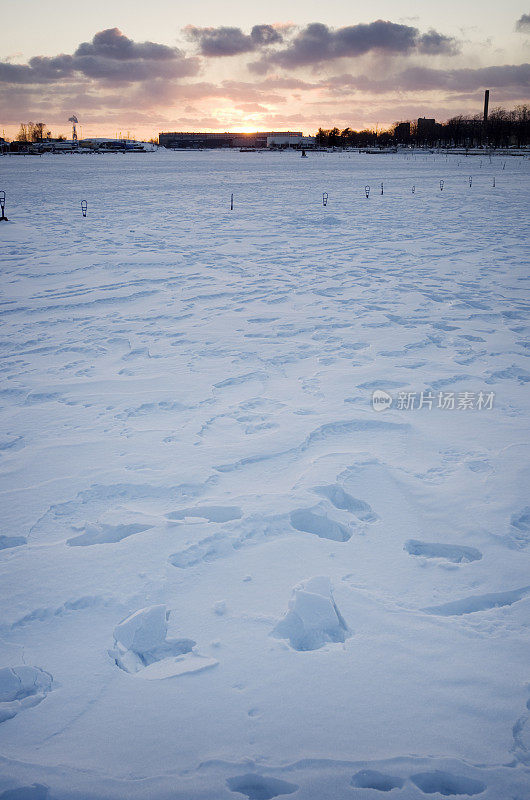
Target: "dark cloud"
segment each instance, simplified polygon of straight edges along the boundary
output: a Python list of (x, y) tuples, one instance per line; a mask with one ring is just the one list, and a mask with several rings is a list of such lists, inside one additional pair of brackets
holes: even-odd
[(152, 42), (137, 43), (127, 37), (117, 28), (112, 28), (96, 33), (92, 41), (80, 44), (74, 55), (78, 57), (87, 56), (118, 60), (172, 60), (183, 55), (178, 49)]
[(486, 87), (503, 90), (507, 89), (519, 91), (519, 95), (528, 90), (530, 83), (530, 64), (525, 63), (520, 65), (507, 65), (470, 69), (464, 68), (448, 70), (419, 67), (409, 67), (384, 78), (374, 78), (364, 75), (340, 75), (321, 81), (321, 85), (336, 96), (359, 91), (375, 94), (382, 94), (396, 92), (418, 92), (441, 91), (458, 94), (482, 91)]
[(279, 43), (283, 41), (283, 37), (279, 31), (274, 27), (270, 25), (263, 24), (261, 25), (255, 25), (251, 31), (251, 38), (257, 47), (267, 46), (273, 44)]
[(132, 83), (162, 77), (168, 79), (172, 79), (196, 75), (199, 69), (199, 64), (196, 58), (186, 58), (180, 49), (149, 42), (136, 43), (121, 33), (116, 27), (96, 33), (91, 43), (82, 43), (72, 55), (63, 54), (52, 57), (35, 56), (25, 65), (17, 65), (0, 62), (0, 81), (15, 84), (47, 84), (82, 77), (118, 83)]
[(419, 52), (429, 55), (453, 55), (459, 52), (460, 48), (458, 42), (453, 38), (439, 33), (432, 28), (426, 33), (418, 37), (417, 43)]
[(201, 54), (207, 57), (213, 57), (232, 56), (253, 51), (255, 46), (250, 36), (243, 33), (240, 28), (223, 26), (218, 28), (199, 28), (190, 26), (185, 29), (189, 39), (197, 43)]
[(442, 89), (452, 92), (479, 91), (486, 87), (493, 88), (511, 88), (528, 89), (530, 84), (530, 64), (526, 63), (519, 65), (503, 65), (472, 69), (464, 68), (451, 70), (431, 69), (412, 67), (405, 69), (398, 77), (397, 84), (399, 88), (411, 91), (434, 90)]
[(240, 28), (223, 26), (215, 28), (211, 27), (203, 28), (188, 26), (185, 31), (189, 39), (197, 43), (201, 54), (207, 57), (223, 57), (237, 55), (254, 51), (283, 41), (282, 35), (271, 25), (261, 24), (253, 27), (249, 35), (245, 34)]
[[(429, 115), (435, 114), (437, 98), (443, 97), (444, 107), (453, 111), (456, 103), (479, 97), (486, 86), (494, 90), (494, 103), (505, 103), (507, 99), (524, 102), (530, 81), (530, 64), (494, 66), (475, 69), (442, 69), (450, 64), (450, 58), (435, 60), (436, 69), (423, 66), (432, 55), (452, 56), (457, 47), (456, 41), (431, 29), (424, 33), (408, 24), (381, 21), (335, 29), (316, 22), (305, 27), (256, 25), (247, 34), (238, 28), (187, 28), (187, 34), (203, 55), (212, 57), (252, 53), (259, 59), (255, 71), (268, 73), (262, 77), (242, 82), (234, 69), (231, 81), (215, 78), (215, 60), (204, 81), (196, 77), (205, 61), (197, 56), (190, 57), (178, 48), (151, 42), (135, 42), (115, 28), (98, 32), (91, 41), (82, 43), (70, 54), (33, 57), (25, 65), (0, 60), (0, 115), (6, 124), (15, 124), (20, 119), (46, 119), (50, 123), (67, 120), (74, 108), (83, 114), (83, 124), (124, 119), (162, 119), (159, 112), (194, 114), (197, 124), (215, 128), (216, 122), (206, 123), (211, 106), (227, 105), (245, 113), (260, 113), (262, 126), (279, 127), (288, 124), (290, 112), (311, 109), (311, 126), (317, 120), (323, 124), (327, 115), (351, 114), (352, 97), (364, 93), (366, 108), (403, 108), (403, 99), (411, 103), (429, 100)], [(370, 58), (357, 73), (325, 77), (313, 68), (323, 64), (345, 66), (339, 59), (366, 55)], [(221, 114), (221, 126), (227, 126), (228, 111)], [(309, 67), (299, 78), (295, 68)], [(275, 107), (280, 115), (273, 124)]]
[(404, 55), (414, 52), (429, 54), (454, 54), (459, 49), (456, 40), (432, 30), (422, 35), (416, 27), (380, 20), (367, 24), (361, 24), (333, 29), (322, 23), (311, 23), (297, 33), (284, 48), (266, 54), (257, 62), (249, 65), (254, 72), (265, 72), (271, 66), (280, 66), (284, 68), (295, 68), (312, 65), (345, 57), (357, 57), (373, 51)]
[(515, 30), (519, 32), (530, 32), (530, 14), (523, 14), (517, 21), (515, 26)]
[(25, 84), (42, 81), (34, 81), (31, 79), (32, 73), (31, 69), (26, 65), (18, 65), (5, 62), (0, 62), (0, 83), (8, 83)]

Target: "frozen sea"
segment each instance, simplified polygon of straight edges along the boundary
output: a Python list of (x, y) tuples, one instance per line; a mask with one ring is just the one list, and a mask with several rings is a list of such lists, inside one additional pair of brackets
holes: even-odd
[(432, 154), (250, 153), (207, 151), (95, 156), (1, 157), (0, 189), (6, 191), (8, 223), (0, 222), (1, 288), (0, 491), (0, 800), (319, 800), (414, 800), (477, 796), (483, 800), (530, 798), (530, 522), (528, 398), (528, 223), (530, 159)]

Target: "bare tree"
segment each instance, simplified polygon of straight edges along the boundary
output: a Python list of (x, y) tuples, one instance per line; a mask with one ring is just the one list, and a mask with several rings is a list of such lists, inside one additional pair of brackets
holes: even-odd
[(17, 135), (16, 140), (20, 142), (25, 142), (29, 141), (28, 136), (28, 129), (26, 124), (22, 123), (20, 125), (19, 132)]
[(44, 137), (44, 133), (46, 125), (42, 122), (38, 122), (33, 126), (32, 135), (32, 142), (41, 141)]

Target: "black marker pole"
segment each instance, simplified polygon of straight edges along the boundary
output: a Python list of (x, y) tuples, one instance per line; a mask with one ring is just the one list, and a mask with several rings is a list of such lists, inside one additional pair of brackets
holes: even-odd
[(5, 215), (5, 191), (0, 191), (0, 206), (1, 214), (0, 221), (8, 221), (8, 219)]

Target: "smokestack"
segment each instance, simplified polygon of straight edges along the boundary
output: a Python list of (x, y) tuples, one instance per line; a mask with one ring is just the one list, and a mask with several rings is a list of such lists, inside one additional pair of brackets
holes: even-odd
[(69, 119), (68, 121), (73, 123), (72, 124), (72, 141), (76, 144), (78, 140), (76, 128), (76, 124), (78, 124), (78, 119), (76, 115), (72, 115)]
[(489, 90), (485, 90), (484, 103), (484, 112), (483, 119), (484, 125), (486, 125), (488, 120), (489, 95)]

